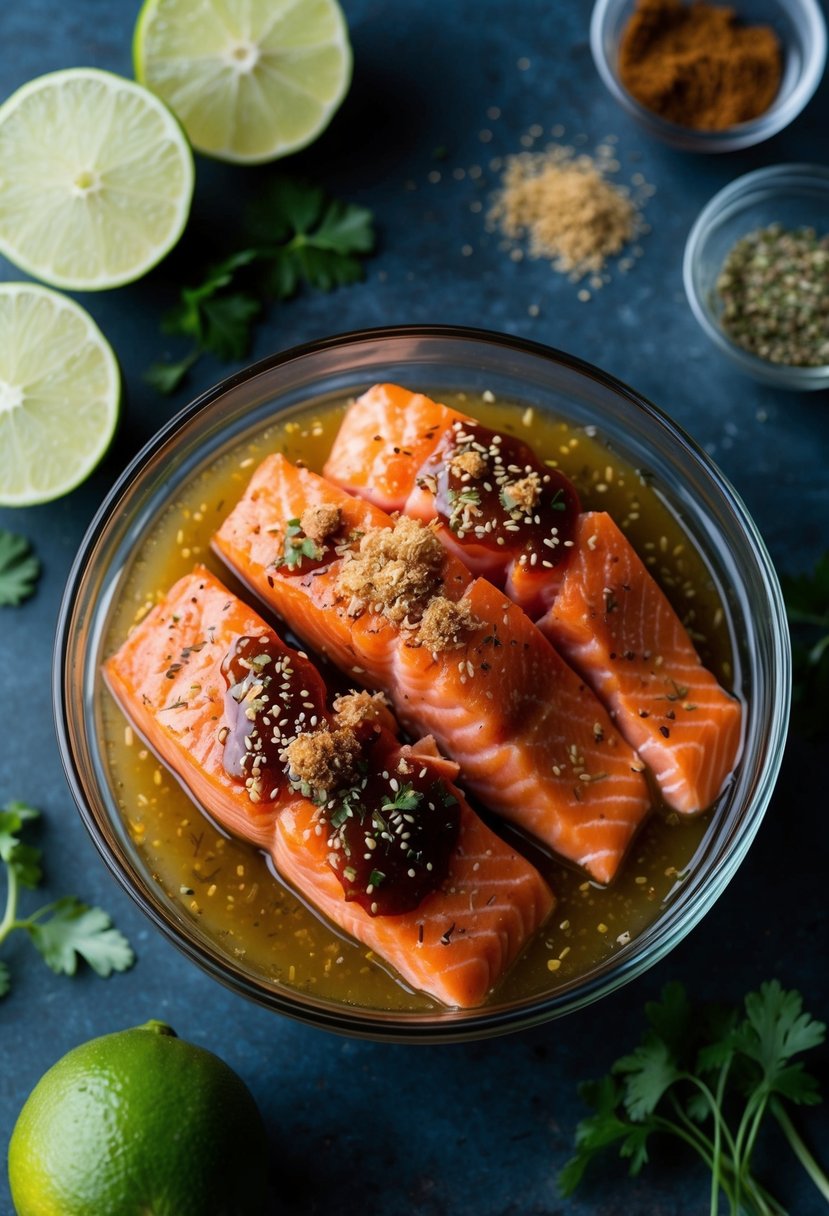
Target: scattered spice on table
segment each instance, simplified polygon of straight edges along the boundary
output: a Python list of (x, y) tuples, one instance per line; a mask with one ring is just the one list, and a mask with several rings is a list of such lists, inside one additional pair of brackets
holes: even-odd
[(719, 131), (758, 117), (771, 106), (779, 90), (782, 72), (780, 41), (770, 26), (744, 24), (732, 8), (712, 5), (700, 0), (687, 5), (680, 0), (639, 0), (624, 30), (619, 47), (619, 74), (623, 85), (643, 106), (671, 122), (693, 129)]
[(716, 285), (722, 304), (721, 325), (728, 337), (746, 350), (772, 363), (794, 366), (815, 367), (829, 364), (829, 233), (819, 237), (814, 229), (806, 227), (787, 229), (778, 223), (750, 233), (736, 243), (726, 257)]
[[(598, 148), (595, 155), (576, 153), (573, 147), (551, 143), (543, 152), (524, 152), (505, 158), (501, 184), (487, 218), (490, 228), (499, 227), (517, 261), (523, 254), (521, 243), (526, 241), (530, 257), (550, 259), (555, 270), (568, 276), (573, 283), (590, 276), (590, 287), (598, 288), (607, 281), (606, 264), (648, 229), (640, 210), (645, 196), (653, 190), (641, 179), (643, 189), (636, 193), (608, 178), (620, 167), (613, 146), (607, 142)], [(591, 297), (586, 288), (577, 293), (582, 301)], [(619, 267), (628, 271), (634, 262), (628, 258)]]

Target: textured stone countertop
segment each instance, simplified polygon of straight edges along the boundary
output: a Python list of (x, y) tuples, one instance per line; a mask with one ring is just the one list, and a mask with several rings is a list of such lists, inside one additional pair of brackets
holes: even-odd
[[(0, 513), (0, 525), (30, 536), (45, 567), (36, 597), (20, 609), (0, 609), (0, 678), (4, 716), (0, 801), (19, 796), (42, 808), (48, 899), (69, 891), (107, 908), (135, 946), (140, 961), (129, 973), (103, 981), (86, 971), (72, 980), (54, 976), (19, 942), (3, 952), (14, 972), (14, 990), (0, 1005), (0, 1145), (4, 1149), (22, 1100), (46, 1068), (74, 1043), (157, 1016), (224, 1057), (249, 1083), (268, 1123), (273, 1151), (274, 1213), (401, 1216), (698, 1215), (707, 1205), (705, 1171), (670, 1146), (655, 1145), (655, 1162), (635, 1181), (612, 1159), (568, 1202), (558, 1196), (554, 1180), (583, 1111), (577, 1082), (602, 1073), (639, 1036), (642, 1005), (676, 977), (702, 998), (735, 1000), (771, 976), (802, 990), (814, 1015), (829, 1015), (826, 878), (829, 850), (821, 752), (801, 738), (791, 737), (776, 795), (749, 856), (715, 907), (680, 946), (643, 977), (581, 1013), (527, 1033), (467, 1045), (415, 1047), (347, 1040), (279, 1017), (232, 994), (188, 962), (156, 931), (106, 871), (71, 801), (54, 739), (50, 698), (51, 643), (60, 596), (73, 555), (99, 502), (129, 459), (178, 407), (230, 370), (206, 358), (174, 400), (162, 400), (142, 379), (142, 372), (165, 348), (158, 317), (204, 244), (197, 232), (225, 233), (272, 169), (238, 169), (198, 159), (194, 220), (183, 247), (143, 282), (113, 292), (81, 297), (117, 350), (129, 392), (122, 426), (110, 455), (89, 481), (60, 504)], [(798, 395), (761, 386), (744, 377), (712, 347), (689, 311), (680, 279), (683, 242), (696, 214), (713, 193), (742, 172), (778, 162), (827, 159), (829, 80), (791, 128), (754, 151), (716, 157), (690, 156), (654, 143), (619, 110), (596, 76), (588, 46), (589, 0), (522, 0), (506, 5), (484, 0), (344, 0), (357, 60), (352, 92), (327, 133), (288, 167), (375, 211), (380, 244), (363, 283), (330, 295), (307, 293), (271, 311), (256, 333), (252, 359), (328, 334), (388, 323), (445, 322), (500, 330), (545, 342), (599, 364), (657, 402), (708, 451), (743, 495), (780, 570), (806, 569), (829, 544), (829, 393)], [(486, 198), (496, 182), (489, 161), (521, 149), (521, 137), (535, 124), (591, 146), (617, 135), (622, 178), (641, 173), (654, 187), (641, 260), (586, 303), (545, 263), (510, 261), (471, 204)], [(0, 7), (0, 100), (31, 76), (69, 65), (94, 65), (131, 75), (130, 42), (137, 5), (123, 0), (28, 0)], [(815, 1216), (826, 1208), (773, 1133), (760, 1145), (760, 1172), (796, 1216)], [(809, 1141), (826, 1162), (829, 1125), (824, 1108), (802, 1117)], [(826, 1088), (829, 1078), (825, 1048), (815, 1061)], [(6, 1183), (1, 1180), (0, 1213), (12, 1213)], [(22, 277), (0, 260), (0, 280)]]

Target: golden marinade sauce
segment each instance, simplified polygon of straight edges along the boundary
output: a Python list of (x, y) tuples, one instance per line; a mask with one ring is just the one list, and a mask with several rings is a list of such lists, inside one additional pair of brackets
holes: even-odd
[[(273, 873), (268, 861), (253, 847), (226, 836), (199, 810), (180, 784), (136, 735), (101, 682), (101, 709), (112, 786), (128, 830), (153, 877), (184, 919), (189, 919), (235, 963), (257, 978), (336, 1002), (392, 1011), (439, 1009), (438, 1003), (408, 988), (369, 951), (325, 922)], [(600, 888), (573, 869), (551, 858), (490, 815), (487, 822), (514, 842), (545, 876), (558, 898), (558, 908), (490, 998), (494, 1004), (543, 994), (575, 979), (622, 948), (658, 916), (663, 900), (687, 871), (710, 817), (681, 818), (658, 805), (634, 842), (620, 875), (609, 889)], [(608, 450), (599, 435), (515, 405), (491, 402), (468, 394), (450, 394), (442, 399), (491, 427), (519, 435), (576, 482), (585, 509), (606, 509), (625, 531), (689, 628), (704, 662), (728, 688), (733, 684), (731, 643), (724, 610), (705, 567), (676, 520), (641, 475)], [(210, 551), (210, 538), (241, 495), (257, 463), (274, 450), (321, 471), (345, 408), (343, 403), (310, 409), (286, 422), (277, 421), (194, 478), (160, 517), (136, 558), (111, 620), (105, 652), (116, 650), (133, 625), (198, 561), (206, 564), (238, 594), (241, 588)], [(340, 674), (320, 663), (326, 681), (338, 688), (346, 687)]]

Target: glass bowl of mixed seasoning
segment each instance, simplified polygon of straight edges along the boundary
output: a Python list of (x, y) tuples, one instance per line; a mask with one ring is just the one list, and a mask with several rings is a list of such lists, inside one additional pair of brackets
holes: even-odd
[[(695, 927), (734, 875), (761, 824), (779, 771), (786, 735), (790, 681), (789, 643), (780, 588), (763, 540), (734, 490), (710, 460), (672, 420), (623, 383), (577, 358), (515, 337), (455, 327), (397, 326), (333, 337), (268, 358), (207, 391), (162, 428), (121, 475), (90, 526), (68, 579), (56, 634), (52, 691), (62, 760), (82, 817), (106, 864), (151, 921), (191, 959), (233, 990), (273, 1010), (323, 1028), (378, 1039), (436, 1042), (488, 1036), (540, 1023), (583, 1007), (650, 968)], [(633, 843), (624, 870), (605, 887), (500, 825), (510, 847), (530, 860), (555, 890), (558, 904), (498, 987), (477, 1007), (447, 1007), (400, 982), (376, 957), (308, 907), (257, 848), (223, 831), (207, 818), (123, 716), (102, 678), (102, 664), (127, 637), (135, 637), (173, 581), (194, 577), (194, 563), (222, 581), (232, 577), (211, 549), (211, 539), (262, 460), (277, 452), (320, 471), (348, 405), (370, 385), (394, 382), (453, 404), (505, 435), (525, 442), (577, 486), (582, 507), (615, 518), (692, 631), (701, 658), (742, 704), (740, 755), (710, 811), (679, 817), (657, 803)], [(687, 690), (672, 684), (664, 714), (672, 721)], [(178, 653), (166, 679), (182, 678), (189, 657)], [(246, 593), (233, 581), (220, 598)], [(447, 948), (456, 936), (453, 923), (440, 940)], [(165, 630), (195, 611), (186, 605)], [(180, 709), (178, 695), (162, 712)]]
[(829, 166), (787, 164), (760, 169), (735, 180), (711, 199), (694, 224), (686, 244), (683, 269), (685, 289), (694, 314), (707, 335), (746, 372), (762, 381), (795, 390), (829, 389)]
[(728, 152), (758, 144), (785, 128), (803, 109), (817, 89), (825, 66), (827, 39), (825, 21), (818, 0), (735, 0), (733, 6), (712, 0), (596, 0), (591, 20), (590, 45), (598, 72), (613, 97), (649, 132), (678, 149), (701, 152)]

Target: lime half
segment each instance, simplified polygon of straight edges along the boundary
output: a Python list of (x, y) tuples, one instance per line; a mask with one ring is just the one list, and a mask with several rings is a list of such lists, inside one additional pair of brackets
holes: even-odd
[(135, 83), (101, 70), (80, 68), (51, 73), (26, 83), (0, 107), (0, 251), (23, 270), (55, 286), (77, 290), (101, 290), (134, 281), (156, 264), (179, 239), (188, 217), (194, 184), (193, 156), (178, 122), (158, 98)]
[(70, 491), (88, 476), (106, 452), (116, 427), (120, 397), (120, 375), (113, 351), (89, 315), (78, 304), (50, 290), (30, 283), (1, 283), (0, 288), (0, 506), (23, 506), (49, 501)]
[(145, 0), (135, 31), (134, 50), (136, 77), (168, 103), (181, 121), (195, 149), (232, 162), (259, 163), (275, 159), (308, 145), (327, 125), (345, 95), (351, 80), (352, 58), (345, 19), (336, 0), (200, 0)]

